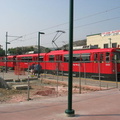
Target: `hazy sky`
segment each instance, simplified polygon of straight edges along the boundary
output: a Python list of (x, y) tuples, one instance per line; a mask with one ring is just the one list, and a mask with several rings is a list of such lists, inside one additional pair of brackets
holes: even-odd
[[(6, 32), (8, 32), (8, 41), (12, 43), (8, 45), (8, 48), (32, 45), (37, 45), (38, 37), (38, 31), (44, 32), (45, 34), (40, 36), (41, 40), (41, 45), (47, 47), (52, 47), (52, 41), (55, 35), (57, 30), (62, 30), (66, 32), (67, 33), (62, 34), (56, 41), (56, 43), (59, 47), (63, 45), (69, 41), (69, 4), (70, 0), (0, 0), (0, 43), (3, 47), (5, 50)], [(74, 41), (78, 40), (85, 39), (87, 35), (99, 33), (116, 30), (120, 30), (120, 0), (74, 0)], [(24, 36), (21, 38), (16, 40), (16, 37), (9, 37), (11, 36)]]

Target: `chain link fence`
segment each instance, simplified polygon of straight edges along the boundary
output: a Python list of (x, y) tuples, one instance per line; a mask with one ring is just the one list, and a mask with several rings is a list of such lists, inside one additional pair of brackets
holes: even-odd
[[(2, 90), (0, 93), (1, 98), (4, 97), (3, 99), (7, 98), (7, 97), (13, 99), (13, 95), (15, 100), (16, 97), (18, 97), (19, 101), (28, 100), (35, 99), (33, 100), (51, 97), (55, 97), (67, 95), (68, 93), (68, 72), (67, 74), (68, 68), (67, 63), (63, 64), (63, 62), (57, 61), (54, 63), (51, 62), (51, 64), (48, 62), (40, 62), (41, 66), (42, 64), (43, 71), (40, 75), (40, 78), (38, 78), (38, 75), (33, 75), (30, 71), (29, 67), (33, 64), (31, 63), (38, 63), (38, 61), (16, 61), (18, 62), (14, 68), (14, 70), (11, 70), (11, 66), (10, 66), (9, 62), (16, 62), (14, 61), (7, 61), (7, 73), (6, 70), (5, 66), (6, 61), (2, 61), (4, 64), (0, 66), (0, 82), (1, 87), (0, 89), (1, 91), (2, 86), (5, 90), (2, 94)], [(78, 94), (99, 90), (111, 89), (115, 88), (119, 88), (119, 83), (117, 79), (117, 64), (115, 61), (115, 69), (114, 67), (115, 73), (115, 80), (113, 81), (103, 80), (101, 73), (101, 64), (99, 61), (95, 64), (98, 64), (95, 72), (95, 76), (90, 77), (88, 73), (88, 63), (86, 62), (78, 62), (80, 63), (73, 62), (73, 94), (76, 93), (80, 93)], [(3, 80), (8, 86), (10, 87), (3, 85)], [(4, 92), (7, 92), (10, 93), (6, 96)], [(7, 96), (12, 96), (10, 97)]]

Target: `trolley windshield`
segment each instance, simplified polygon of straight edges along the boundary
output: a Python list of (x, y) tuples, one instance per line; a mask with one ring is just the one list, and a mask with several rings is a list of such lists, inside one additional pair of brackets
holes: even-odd
[(120, 63), (120, 52), (118, 51), (114, 52), (113, 53), (113, 61), (117, 61), (115, 62)]

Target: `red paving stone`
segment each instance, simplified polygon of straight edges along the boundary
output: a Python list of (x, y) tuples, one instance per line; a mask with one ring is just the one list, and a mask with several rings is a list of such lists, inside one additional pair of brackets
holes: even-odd
[(73, 108), (75, 111), (75, 117), (67, 117), (65, 113), (65, 110), (67, 109), (67, 105), (68, 99), (67, 101), (67, 96), (61, 97), (51, 98), (47, 99), (43, 99), (35, 101), (29, 101), (18, 103), (8, 104), (4, 104), (0, 105), (0, 120), (120, 120), (120, 91), (117, 89), (114, 89), (110, 90), (98, 91), (85, 94), (77, 94), (73, 95)]

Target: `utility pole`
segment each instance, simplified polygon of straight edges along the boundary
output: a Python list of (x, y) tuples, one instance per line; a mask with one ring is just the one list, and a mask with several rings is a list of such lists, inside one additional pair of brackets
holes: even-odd
[[(6, 46), (5, 57), (6, 61), (5, 59), (5, 70), (7, 74), (8, 65), (7, 67), (7, 63), (8, 61), (7, 56), (7, 52), (8, 54), (7, 48), (7, 44), (11, 44), (9, 43), (18, 39), (18, 38), (22, 38), (22, 36), (8, 36), (8, 32), (6, 32), (6, 43), (5, 41)], [(17, 38), (9, 42), (8, 41), (8, 37), (17, 37)]]
[(6, 59), (6, 65), (5, 70), (7, 74), (7, 42), (8, 36), (8, 32), (6, 32), (6, 49), (5, 53)]

